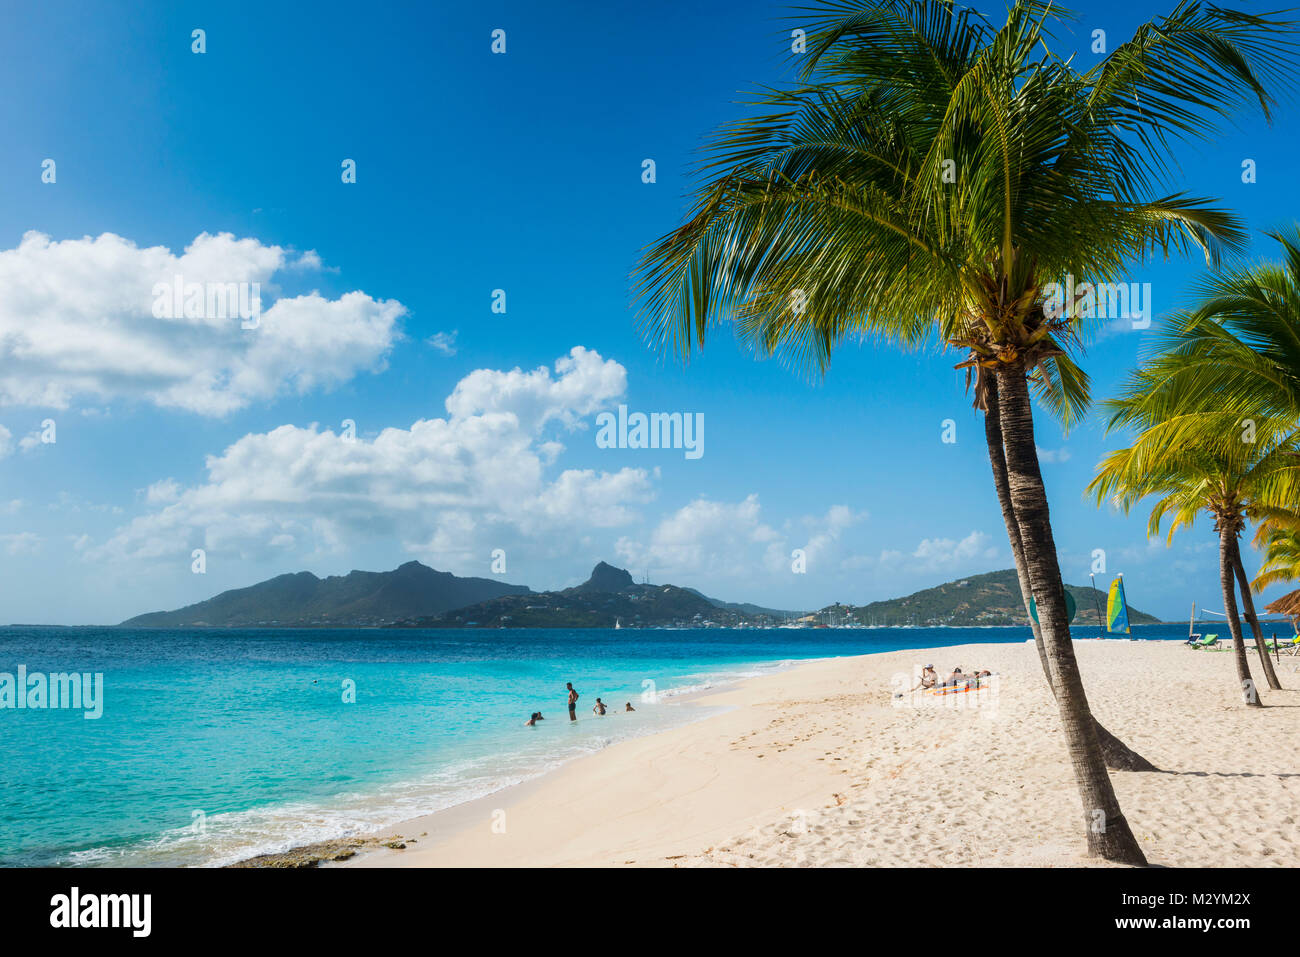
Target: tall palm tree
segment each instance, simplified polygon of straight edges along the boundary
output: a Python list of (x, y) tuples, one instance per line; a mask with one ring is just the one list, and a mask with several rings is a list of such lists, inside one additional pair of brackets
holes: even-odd
[[(1207, 278), (1198, 289), (1199, 305), (1170, 322), (1156, 342), (1156, 350), (1125, 386), (1125, 399), (1112, 407), (1112, 424), (1131, 426), (1162, 422), (1161, 438), (1173, 445), (1200, 443), (1215, 447), (1240, 445), (1238, 432), (1256, 430), (1258, 422), (1274, 422), (1281, 430), (1293, 429), (1300, 416), (1300, 227), (1268, 233), (1280, 245), (1284, 261), (1240, 266)], [(1281, 558), (1289, 531), (1297, 528), (1291, 507), (1300, 505), (1300, 499), (1258, 512), (1262, 520), (1256, 543), (1271, 542)], [(1281, 686), (1265, 648), (1246, 572), (1238, 556), (1234, 569), (1267, 684), (1276, 690)], [(1262, 572), (1254, 587), (1263, 588), (1273, 579)]]
[(1265, 85), (1293, 54), (1276, 16), (1253, 16), (1185, 1), (1085, 72), (1050, 51), (1051, 29), (1062, 12), (1036, 0), (1015, 1), (999, 29), (975, 12), (941, 0), (829, 0), (806, 21), (810, 42), (800, 85), (759, 95), (764, 113), (725, 126), (710, 146), (694, 206), (683, 225), (646, 250), (639, 276), (646, 335), (660, 348), (686, 356), (714, 325), (731, 319), (759, 352), (779, 353), (824, 372), (835, 346), (850, 337), (917, 345), (934, 337), (967, 353), (979, 407), (986, 408), (996, 382), (998, 449), (1006, 471), (1005, 521), (1021, 535), (1013, 550), (1025, 595), (1037, 601), (1043, 654), (1082, 799), (1089, 853), (1136, 864), (1145, 861), (1115, 798), (1070, 642), (1064, 593), (1034, 441), (1030, 388), (1068, 425), (1088, 402), (1087, 377), (1068, 355), (1075, 340), (1075, 320), (1043, 308), (1044, 288), (1071, 275), (1092, 281), (1122, 275), (1126, 266), (1151, 252), (1201, 250), (1212, 263), (1244, 237), (1234, 216), (1159, 186), (1172, 166), (1168, 137), (1209, 135), (1221, 118), (1247, 102), (1269, 107)]
[[(1049, 689), (1055, 694), (1054, 678), (1039, 625), (1030, 603), (1032, 591), (1024, 555), (1023, 540), (1010, 495), (1010, 487), (1001, 429), (996, 380), (989, 379), (977, 393), (977, 406), (982, 399), (985, 409), (984, 421), (986, 441), (995, 488), (1012, 552), (1028, 623)], [(1158, 770), (1151, 762), (1123, 743), (1094, 717), (1094, 723), (1105, 766), (1113, 770), (1136, 771), (1151, 771)]]
[(1100, 505), (1109, 499), (1126, 512), (1146, 497), (1156, 496), (1148, 524), (1148, 535), (1158, 535), (1167, 517), (1169, 542), (1180, 528), (1191, 527), (1200, 511), (1211, 515), (1219, 537), (1220, 579), (1243, 699), (1248, 706), (1261, 705), (1247, 662), (1234, 586), (1239, 585), (1248, 620), (1252, 624), (1256, 645), (1270, 688), (1279, 689), (1255, 614), (1249, 582), (1242, 563), (1238, 539), (1248, 520), (1300, 521), (1296, 510), (1300, 503), (1300, 436), (1292, 420), (1278, 417), (1256, 419), (1244, 430), (1237, 413), (1202, 411), (1196, 415), (1202, 438), (1184, 443), (1171, 442), (1170, 434), (1188, 429), (1187, 414), (1178, 415), (1175, 422), (1134, 417), (1130, 410), (1144, 402), (1144, 371), (1132, 375), (1127, 392), (1105, 404), (1112, 410), (1112, 422), (1140, 423), (1144, 428), (1130, 447), (1109, 453), (1098, 467), (1098, 474), (1088, 488)]

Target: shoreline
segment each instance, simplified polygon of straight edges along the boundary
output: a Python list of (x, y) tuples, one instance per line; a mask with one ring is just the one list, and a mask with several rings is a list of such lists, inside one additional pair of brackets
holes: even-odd
[[(682, 724), (656, 730), (614, 743), (595, 753), (575, 755), (558, 765), (544, 769), (532, 776), (451, 806), (396, 822), (387, 827), (291, 847), (285, 850), (254, 855), (219, 867), (224, 868), (294, 868), (354, 864), (366, 856), (386, 849), (405, 850), (391, 846), (398, 843), (406, 845), (429, 841), (431, 830), (445, 834), (462, 830), (478, 819), (484, 809), (492, 810), (504, 794), (519, 798), (547, 779), (558, 775), (573, 764), (599, 757), (611, 749), (640, 740), (657, 737), (710, 719), (719, 715), (693, 716)], [(751, 682), (793, 671), (810, 664), (841, 660), (841, 656), (803, 659), (780, 658), (751, 663), (755, 665), (769, 664), (775, 666), (770, 674), (748, 675), (708, 687), (676, 692), (670, 689), (665, 695), (669, 707), (693, 707), (712, 696), (723, 694)], [(591, 716), (579, 721), (598, 720)]]
[[(800, 661), (795, 666), (694, 695), (678, 706), (695, 707), (702, 698), (727, 710), (678, 727), (623, 741), (486, 796), (387, 829), (344, 859), (319, 864), (328, 867), (495, 866), (507, 867), (592, 866), (1098, 866), (1086, 853), (1083, 818), (1057, 717), (1032, 641), (959, 645)], [(1121, 805), (1151, 864), (1166, 866), (1295, 866), (1300, 863), (1300, 836), (1294, 809), (1300, 805), (1300, 665), (1283, 659), (1279, 674), (1288, 690), (1262, 693), (1265, 709), (1245, 709), (1237, 699), (1232, 657), (1195, 652), (1176, 640), (1088, 640), (1073, 643), (1093, 711), (1102, 723), (1162, 770), (1111, 773)], [(892, 697), (918, 666), (933, 661), (942, 672), (957, 665), (996, 671), (998, 680), (976, 695)], [(377, 837), (403, 837), (404, 849), (384, 847)]]
[[(1085, 857), (1084, 823), (1054, 704), (1031, 641), (896, 651), (828, 659), (745, 681), (710, 697), (729, 710), (679, 728), (617, 744), (569, 763), (557, 772), (466, 806), (404, 850), (374, 849), (335, 866), (670, 867), (693, 866), (1111, 866)], [(1300, 802), (1300, 697), (1295, 666), (1282, 666), (1283, 692), (1264, 693), (1265, 709), (1245, 709), (1237, 699), (1231, 655), (1203, 655), (1174, 641), (1078, 640), (1074, 645), (1093, 709), (1100, 721), (1160, 768), (1159, 772), (1111, 772), (1120, 802), (1151, 864), (1167, 866), (1294, 866), (1300, 862), (1300, 835), (1294, 811)], [(982, 700), (965, 696), (893, 698), (894, 680), (931, 661), (941, 667), (989, 668), (999, 675)]]

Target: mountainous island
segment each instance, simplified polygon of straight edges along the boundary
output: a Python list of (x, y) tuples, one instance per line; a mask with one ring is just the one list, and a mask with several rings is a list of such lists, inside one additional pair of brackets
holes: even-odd
[(694, 589), (671, 585), (637, 584), (628, 572), (601, 561), (584, 584), (558, 591), (502, 596), (436, 616), (423, 617), (399, 623), (398, 627), (440, 628), (477, 627), (564, 627), (568, 628), (655, 627), (730, 627), (777, 623), (800, 613), (718, 601), (707, 597)]
[[(817, 615), (876, 625), (957, 626), (1020, 625), (1027, 624), (1017, 573), (1013, 568), (959, 579), (903, 597), (859, 606), (837, 605), (821, 610)], [(1077, 625), (1104, 626), (1107, 595), (1098, 588), (1066, 584), (1066, 589), (1074, 599), (1076, 611), (1073, 623)], [(1152, 624), (1160, 620), (1128, 605), (1130, 624)]]
[(461, 577), (410, 561), (389, 572), (353, 571), (344, 576), (320, 578), (308, 571), (282, 575), (249, 587), (227, 591), (205, 601), (173, 611), (144, 614), (122, 622), (122, 626), (145, 627), (355, 627), (382, 626), (402, 619), (439, 614), (497, 596), (530, 594), (530, 588), (485, 578)]
[[(121, 623), (131, 627), (312, 627), (497, 628), (773, 627), (778, 626), (820, 627), (1024, 625), (1025, 617), (1015, 571), (1007, 570), (962, 578), (900, 598), (860, 605), (835, 604), (810, 613), (715, 600), (688, 586), (636, 583), (627, 571), (599, 561), (586, 582), (566, 589), (540, 592), (493, 579), (461, 577), (411, 561), (389, 572), (352, 571), (349, 575), (320, 578), (309, 572), (282, 575), (249, 587), (227, 591), (210, 599), (177, 610), (140, 615)], [(1089, 587), (1066, 585), (1076, 603), (1075, 624), (1096, 627), (1107, 596)], [(1158, 620), (1129, 606), (1132, 624), (1152, 623)]]

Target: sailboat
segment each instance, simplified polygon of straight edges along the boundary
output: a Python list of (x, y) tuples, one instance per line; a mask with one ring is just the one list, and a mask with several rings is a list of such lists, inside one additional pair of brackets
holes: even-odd
[(1109, 591), (1107, 606), (1107, 632), (1113, 634), (1117, 633), (1131, 634), (1122, 575), (1121, 573), (1112, 581)]

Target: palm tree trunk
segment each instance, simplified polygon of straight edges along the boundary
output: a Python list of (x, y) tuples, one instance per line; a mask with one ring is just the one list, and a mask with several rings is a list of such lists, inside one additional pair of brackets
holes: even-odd
[(1247, 622), (1251, 625), (1252, 632), (1255, 639), (1256, 647), (1269, 688), (1273, 690), (1283, 690), (1265, 646), (1265, 640), (1257, 617), (1250, 585), (1241, 557), (1239, 544), (1235, 536), (1232, 542), (1232, 559), (1238, 588), (1241, 594), (1243, 608)]
[[(1003, 441), (996, 379), (990, 377), (986, 391), (986, 406), (984, 420), (987, 447), (997, 495), (1012, 552), (1026, 613), (1040, 661), (1049, 688), (1055, 696), (1055, 686), (1040, 628), (1031, 611), (1030, 600), (1032, 595), (1020, 531), (1011, 499)], [(1143, 771), (1155, 771), (1159, 769), (1111, 733), (1094, 718), (1098, 738), (1106, 765), (1110, 770)]]
[(1234, 591), (1234, 574), (1232, 564), (1232, 547), (1236, 540), (1235, 533), (1230, 530), (1228, 521), (1220, 521), (1220, 576), (1225, 605), (1225, 611), (1233, 644), (1235, 662), (1240, 689), (1246, 706), (1261, 707), (1258, 693), (1249, 670)]
[(1137, 865), (1145, 865), (1145, 858), (1122, 812), (1108, 774), (1071, 643), (1063, 587), (1050, 522), (1049, 510), (1036, 452), (1029, 392), (1023, 369), (1004, 367), (997, 372), (1001, 423), (1011, 503), (1021, 537), (1026, 569), (1037, 605), (1040, 628), (1054, 686), (1059, 715), (1081, 799), (1090, 855)]
[(997, 384), (996, 379), (991, 379), (987, 389), (984, 422), (987, 448), (997, 496), (1012, 552), (1027, 619), (1030, 625), (1036, 648), (1049, 687), (1055, 694), (1053, 678), (1039, 627), (1031, 611), (1032, 591), (1024, 558), (1023, 545), (1011, 498), (1002, 434)]

